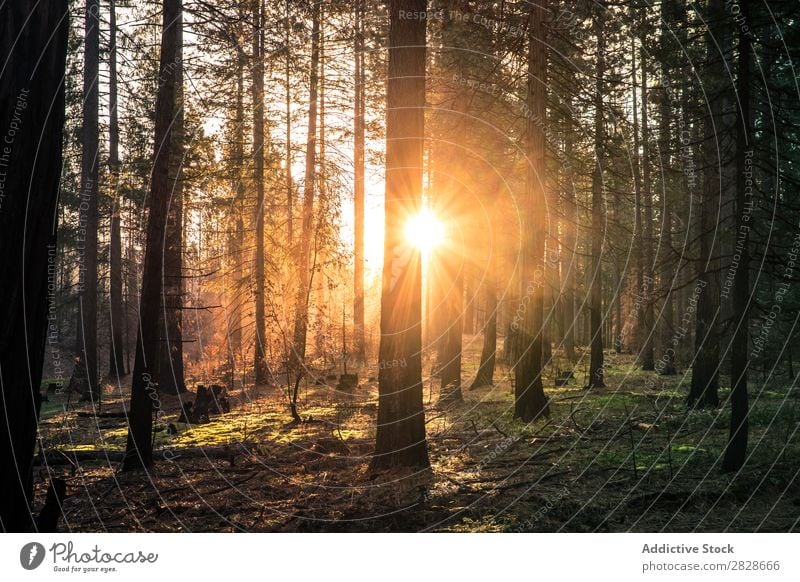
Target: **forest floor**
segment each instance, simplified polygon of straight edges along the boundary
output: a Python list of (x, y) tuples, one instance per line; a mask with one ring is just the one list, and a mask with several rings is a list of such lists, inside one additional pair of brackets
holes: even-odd
[[(426, 420), (432, 470), (371, 473), (367, 470), (374, 442), (377, 407), (377, 381), (365, 377), (353, 396), (340, 394), (326, 384), (301, 388), (300, 405), (301, 423), (290, 423), (285, 387), (235, 392), (231, 411), (201, 425), (176, 424), (180, 406), (176, 397), (163, 397), (164, 424), (173, 423), (178, 434), (156, 433), (156, 464), (149, 472), (117, 472), (127, 433), (124, 418), (93, 415), (91, 407), (57, 396), (44, 404), (39, 436), (49, 462), (38, 467), (37, 507), (43, 500), (45, 482), (49, 475), (66, 477), (69, 486), (61, 529), (72, 531), (492, 531), (789, 531), (797, 528), (800, 514), (800, 441), (797, 436), (799, 391), (778, 387), (765, 389), (751, 398), (749, 459), (738, 474), (722, 474), (719, 462), (728, 433), (729, 409), (687, 411), (684, 401), (690, 374), (662, 377), (636, 369), (630, 355), (607, 353), (606, 389), (587, 391), (582, 388), (583, 369), (576, 369), (573, 384), (556, 388), (552, 377), (546, 377), (545, 387), (551, 403), (551, 418), (528, 425), (513, 418), (513, 397), (509, 370), (499, 363), (494, 386), (467, 389), (479, 361), (480, 336), (465, 342), (463, 403), (437, 408), (438, 381), (425, 380)], [(108, 387), (103, 412), (122, 412), (127, 395)]]

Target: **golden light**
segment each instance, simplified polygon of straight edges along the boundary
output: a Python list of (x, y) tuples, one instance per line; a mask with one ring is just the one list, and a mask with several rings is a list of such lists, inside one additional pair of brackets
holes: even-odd
[(423, 208), (419, 213), (409, 218), (406, 225), (405, 231), (405, 235), (408, 242), (413, 245), (423, 253), (428, 253), (443, 243), (445, 236), (445, 229), (443, 224), (431, 210), (427, 208)]

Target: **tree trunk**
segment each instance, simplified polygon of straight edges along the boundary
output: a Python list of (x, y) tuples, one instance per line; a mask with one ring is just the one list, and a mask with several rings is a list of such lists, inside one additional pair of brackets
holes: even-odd
[(521, 272), (522, 296), (529, 299), (518, 332), (520, 354), (515, 366), (515, 396), (514, 417), (529, 423), (543, 416), (549, 416), (549, 403), (543, 389), (542, 376), (542, 357), (545, 211), (546, 199), (544, 190), (545, 178), (545, 140), (544, 127), (536, 120), (545, 120), (547, 48), (543, 18), (547, 9), (545, 1), (542, 5), (531, 5), (529, 19), (527, 67), (527, 105), (531, 114), (527, 116), (527, 145), (529, 161), (527, 170), (525, 198), (521, 206), (523, 210)]
[(604, 127), (603, 112), (605, 62), (605, 33), (604, 29), (605, 9), (604, 3), (599, 3), (594, 19), (594, 25), (598, 46), (596, 68), (596, 83), (594, 99), (595, 115), (595, 161), (592, 178), (592, 198), (591, 202), (592, 218), (592, 238), (591, 243), (592, 273), (590, 292), (590, 322), (591, 348), (589, 378), (589, 388), (597, 388), (604, 387), (604, 364), (602, 326), (603, 319), (602, 306), (602, 253), (605, 215), (603, 201)]
[(310, 262), (311, 243), (314, 225), (314, 197), (316, 177), (316, 154), (318, 103), (319, 36), (320, 24), (320, 2), (312, 2), (312, 35), (308, 129), (306, 147), (301, 243), (298, 264), (298, 282), (292, 360), (296, 372), (300, 373), (305, 358), (308, 321), (309, 298), (311, 281)]
[(99, 404), (100, 392), (98, 381), (97, 340), (97, 288), (98, 284), (97, 265), (99, 135), (99, 0), (86, 0), (85, 9), (84, 75), (83, 84), (83, 120), (81, 138), (81, 179), (78, 242), (79, 272), (78, 354), (71, 384), (82, 392), (82, 398)]
[[(443, 248), (440, 252), (441, 260), (440, 265), (444, 275), (444, 280), (448, 286), (448, 295), (444, 307), (447, 313), (447, 326), (444, 331), (442, 347), (439, 357), (441, 380), (440, 400), (446, 402), (459, 402), (463, 401), (461, 386), (462, 352), (462, 341), (464, 326), (464, 285), (463, 262), (459, 246), (457, 242), (454, 248)], [(453, 193), (457, 196), (464, 193), (458, 191)], [(450, 180), (451, 185), (456, 181)]]
[(749, 428), (748, 379), (749, 357), (748, 349), (750, 294), (749, 271), (749, 225), (753, 208), (753, 156), (750, 85), (751, 79), (752, 37), (747, 25), (751, 23), (749, 5), (743, 2), (741, 10), (742, 20), (739, 31), (739, 65), (737, 88), (740, 113), (737, 126), (736, 149), (736, 208), (738, 220), (737, 246), (741, 255), (733, 286), (733, 301), (734, 313), (738, 315), (731, 346), (731, 420), (729, 438), (721, 468), (726, 472), (737, 471), (743, 466), (747, 456), (748, 432)]
[(0, 151), (0, 169), (3, 179), (0, 189), (0, 267), (6, 278), (0, 288), (0, 307), (3, 311), (3, 324), (0, 328), (0, 505), (0, 532), (21, 532), (33, 530), (33, 460), (41, 398), (39, 394), (49, 319), (55, 316), (55, 296), (47, 287), (56, 284), (56, 249), (57, 207), (62, 156), (62, 134), (65, 108), (63, 83), (69, 25), (67, 1), (34, 2), (30, 0), (0, 3), (0, 119), (4, 120), (5, 141)]
[(244, 218), (245, 186), (243, 178), (245, 172), (244, 155), (244, 64), (241, 54), (237, 58), (237, 78), (235, 116), (235, 140), (233, 148), (233, 180), (234, 200), (232, 205), (233, 233), (231, 237), (229, 254), (233, 262), (232, 275), (232, 284), (229, 294), (230, 305), (229, 310), (228, 336), (229, 342), (229, 356), (231, 363), (235, 363), (242, 347), (242, 298), (246, 285), (244, 270), (242, 264), (242, 255), (244, 243)]
[[(483, 287), (485, 302), (485, 315), (483, 327), (483, 342), (479, 368), (475, 379), (469, 389), (474, 389), (482, 386), (493, 385), (493, 377), (497, 353), (497, 323), (498, 311), (497, 282), (498, 262), (500, 258), (500, 253), (491, 248), (487, 254), (487, 267)], [(498, 199), (502, 190), (502, 182), (498, 175), (493, 182), (494, 187), (489, 193), (489, 198), (492, 202), (489, 227), (496, 233), (498, 232), (499, 220)]]
[(364, 176), (365, 166), (364, 149), (365, 145), (364, 62), (364, 0), (357, 0), (355, 4), (355, 77), (354, 134), (354, 299), (354, 357), (357, 362), (364, 363), (366, 359), (365, 342), (364, 277), (364, 225), (365, 199)]
[(354, 262), (353, 273), (354, 278), (353, 287), (353, 356), (357, 362), (363, 363), (366, 359), (364, 320), (364, 139), (365, 135), (364, 118), (364, 0), (356, 0), (355, 9), (355, 20), (356, 24), (355, 37), (355, 103), (353, 115), (354, 130), (353, 175), (353, 207), (355, 214), (353, 222), (355, 238), (353, 245), (353, 258)]
[(421, 367), (421, 268), (420, 253), (409, 244), (404, 235), (405, 219), (421, 209), (424, 127), (426, 50), (426, 20), (401, 18), (401, 11), (425, 12), (426, 0), (389, 0), (389, 52), (386, 125), (385, 229), (381, 313), (381, 328), (379, 390), (376, 448), (371, 464), (373, 470), (394, 467), (429, 467), (425, 428)]
[(109, 31), (109, 148), (108, 162), (110, 173), (110, 191), (112, 203), (110, 238), (110, 332), (109, 377), (118, 379), (126, 374), (124, 356), (124, 337), (125, 323), (123, 304), (122, 246), (121, 239), (121, 214), (119, 194), (119, 172), (120, 168), (117, 75), (116, 18), (116, 0), (110, 0)]
[(730, 141), (723, 136), (728, 128), (724, 127), (724, 93), (728, 92), (726, 56), (720, 52), (720, 47), (728, 46), (729, 27), (724, 23), (725, 16), (721, 0), (711, 0), (708, 7), (708, 28), (706, 34), (706, 76), (710, 87), (706, 93), (710, 109), (704, 123), (703, 158), (703, 187), (700, 212), (699, 259), (697, 266), (697, 301), (695, 327), (695, 350), (690, 391), (687, 402), (690, 407), (715, 408), (719, 403), (718, 393), (720, 360), (719, 333), (720, 288), (719, 227), (717, 219), (720, 208), (723, 175), (721, 165), (727, 164), (727, 153), (719, 146)]
[(568, 156), (574, 155), (575, 132), (571, 126), (567, 126), (565, 140), (566, 148), (565, 157), (567, 182), (564, 193), (564, 242), (562, 256), (562, 269), (564, 273), (564, 291), (562, 299), (564, 326), (564, 344), (565, 354), (570, 364), (574, 364), (577, 360), (575, 352), (575, 338), (577, 331), (578, 321), (576, 317), (575, 302), (577, 271), (577, 236), (579, 220), (575, 187), (575, 180), (576, 174), (574, 166)]
[(184, 125), (182, 39), (183, 41), (182, 5), (176, 25), (178, 29), (177, 52), (173, 66), (175, 70), (175, 110), (171, 132), (170, 155), (170, 196), (164, 252), (162, 305), (163, 311), (161, 341), (162, 352), (158, 378), (158, 385), (161, 392), (169, 394), (178, 394), (186, 391), (183, 362), (183, 350), (182, 319), (184, 286), (183, 279), (183, 219), (184, 205), (183, 201)]
[(163, 286), (164, 234), (167, 227), (167, 217), (171, 192), (170, 167), (172, 140), (172, 123), (175, 110), (177, 75), (175, 64), (179, 51), (181, 0), (163, 0), (163, 22), (156, 111), (153, 169), (148, 204), (148, 222), (139, 314), (139, 327), (132, 381), (128, 436), (123, 471), (152, 466), (152, 433), (154, 404), (158, 399), (158, 388), (155, 381), (159, 374), (161, 350), (160, 337), (160, 317)]
[(648, 122), (648, 103), (646, 49), (643, 43), (640, 49), (642, 79), (641, 85), (642, 141), (642, 179), (643, 183), (642, 194), (643, 226), (642, 230), (644, 258), (644, 270), (643, 283), (641, 288), (642, 300), (644, 310), (643, 319), (641, 358), (642, 369), (646, 371), (654, 371), (655, 367), (653, 342), (654, 338), (654, 313), (655, 309), (653, 293), (654, 275), (653, 201), (650, 168), (650, 142)]
[(263, 24), (264, 26), (263, 5), (261, 0), (254, 0), (252, 4), (253, 20), (252, 56), (253, 138), (254, 180), (256, 189), (257, 203), (255, 219), (256, 229), (255, 280), (256, 284), (255, 303), (255, 345), (254, 362), (255, 382), (256, 386), (265, 384), (270, 376), (266, 353), (265, 288), (265, 262), (264, 229), (265, 198), (264, 175), (265, 140), (264, 115), (264, 57), (263, 53), (264, 41)]
[(287, 204), (286, 214), (287, 224), (287, 248), (291, 251), (294, 239), (293, 218), (293, 207), (294, 189), (292, 171), (292, 151), (291, 130), (292, 126), (291, 117), (291, 86), (290, 82), (291, 62), (291, 52), (290, 47), (291, 35), (290, 1), (286, 0), (285, 5), (285, 87), (285, 122), (286, 128), (285, 161), (286, 200)]

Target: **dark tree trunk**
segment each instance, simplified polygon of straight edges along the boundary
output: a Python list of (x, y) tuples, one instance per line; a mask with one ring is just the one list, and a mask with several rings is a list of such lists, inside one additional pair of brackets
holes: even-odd
[(97, 265), (98, 197), (99, 141), (99, 0), (86, 0), (85, 9), (84, 75), (83, 84), (83, 121), (81, 137), (81, 177), (78, 243), (79, 261), (79, 275), (78, 352), (72, 385), (79, 388), (85, 400), (99, 401), (100, 391), (98, 380), (97, 341), (97, 288), (98, 284)]
[(170, 173), (172, 123), (175, 110), (177, 75), (175, 64), (179, 51), (181, 0), (163, 0), (163, 21), (156, 110), (153, 171), (148, 202), (149, 211), (139, 313), (139, 326), (132, 382), (127, 443), (123, 471), (152, 466), (152, 435), (154, 403), (158, 401), (158, 387), (155, 380), (159, 374), (161, 352), (160, 329), (161, 302), (163, 287), (164, 234), (166, 229), (171, 190)]
[(232, 275), (232, 284), (229, 294), (230, 305), (229, 312), (228, 337), (231, 363), (236, 363), (237, 355), (241, 355), (242, 341), (242, 297), (246, 285), (242, 257), (244, 242), (245, 186), (243, 177), (245, 173), (244, 154), (244, 66), (243, 59), (240, 54), (237, 59), (237, 80), (235, 114), (235, 141), (233, 147), (233, 180), (234, 200), (232, 205), (233, 233), (230, 240), (229, 254), (233, 262)]
[[(469, 389), (493, 384), (493, 380), (497, 351), (497, 313), (498, 309), (497, 286), (497, 263), (499, 259), (496, 252), (489, 251), (487, 258), (487, 269), (483, 287), (485, 302), (485, 319), (483, 327), (483, 343), (479, 367), (476, 377)], [(495, 200), (490, 214), (491, 219), (490, 226), (493, 232), (497, 232), (498, 220), (498, 204), (496, 199), (500, 194), (501, 183), (498, 179), (495, 188), (489, 193)]]
[(643, 185), (642, 192), (643, 232), (644, 270), (643, 283), (641, 289), (643, 308), (643, 336), (640, 360), (642, 369), (646, 371), (654, 371), (655, 367), (653, 342), (654, 336), (654, 314), (655, 308), (653, 295), (654, 275), (653, 199), (651, 186), (650, 159), (650, 140), (648, 122), (648, 106), (646, 48), (642, 45), (640, 49), (642, 78), (641, 83), (642, 143), (642, 177)]
[(262, 0), (254, 0), (252, 5), (253, 17), (252, 57), (253, 135), (254, 182), (256, 187), (257, 203), (255, 218), (256, 253), (254, 270), (256, 287), (255, 300), (255, 345), (254, 362), (255, 382), (256, 386), (265, 384), (270, 377), (270, 373), (266, 355), (265, 284), (264, 208), (265, 202), (264, 169), (265, 145), (264, 110), (264, 33), (263, 29), (264, 21)]
[(740, 112), (737, 126), (736, 149), (736, 209), (738, 220), (737, 247), (741, 239), (740, 259), (733, 283), (733, 309), (739, 320), (735, 322), (735, 329), (731, 346), (731, 419), (729, 439), (722, 464), (723, 472), (738, 471), (743, 466), (747, 456), (748, 434), (749, 427), (748, 380), (749, 356), (748, 349), (750, 296), (749, 269), (749, 238), (751, 214), (753, 209), (753, 157), (750, 85), (751, 80), (752, 34), (746, 25), (751, 23), (749, 5), (745, 2), (741, 7), (742, 21), (739, 32), (739, 65), (737, 89)]
[(720, 290), (719, 225), (717, 219), (719, 215), (723, 174), (721, 165), (727, 164), (727, 153), (721, 150), (721, 145), (730, 141), (722, 134), (728, 129), (724, 127), (724, 94), (728, 92), (726, 56), (719, 49), (728, 45), (729, 28), (724, 22), (725, 16), (721, 0), (711, 0), (708, 9), (706, 40), (706, 77), (709, 87), (706, 94), (710, 109), (705, 120), (702, 148), (703, 154), (703, 187), (700, 212), (699, 259), (697, 266), (697, 287), (698, 291), (695, 327), (695, 352), (690, 390), (687, 401), (689, 407), (713, 408), (719, 405), (718, 396), (720, 357), (718, 321), (720, 306)]
[(311, 244), (314, 226), (314, 205), (315, 185), (317, 181), (316, 166), (319, 68), (320, 2), (312, 2), (312, 38), (309, 95), (309, 110), (304, 182), (301, 242), (298, 263), (298, 276), (299, 282), (297, 291), (293, 349), (293, 364), (296, 368), (296, 372), (300, 373), (305, 358), (308, 321), (309, 300), (311, 280)]
[(365, 336), (364, 281), (364, 219), (365, 205), (364, 172), (365, 121), (364, 114), (364, 37), (363, 33), (364, 23), (364, 0), (357, 0), (355, 4), (355, 82), (354, 129), (354, 293), (354, 359), (361, 364), (366, 361)]
[(125, 320), (123, 304), (123, 287), (120, 198), (118, 193), (120, 164), (119, 153), (119, 136), (116, 41), (116, 0), (110, 0), (109, 31), (109, 150), (108, 162), (110, 173), (110, 192), (112, 200), (112, 210), (110, 236), (110, 332), (109, 377), (118, 379), (126, 374), (124, 355), (124, 340)]
[(285, 65), (284, 69), (285, 95), (285, 123), (286, 127), (285, 160), (286, 165), (285, 170), (287, 210), (286, 209), (287, 229), (287, 249), (293, 249), (294, 234), (293, 219), (294, 205), (293, 201), (294, 195), (294, 186), (292, 172), (292, 149), (291, 130), (292, 126), (291, 111), (291, 102), (292, 104), (290, 79), (291, 67), (291, 28), (292, 24), (290, 16), (290, 1), (286, 0), (285, 5)]
[(173, 64), (175, 71), (175, 110), (171, 132), (170, 155), (170, 198), (165, 239), (163, 272), (162, 321), (163, 325), (160, 344), (162, 351), (158, 383), (160, 392), (170, 394), (178, 394), (186, 391), (184, 376), (183, 355), (182, 313), (184, 288), (183, 280), (183, 221), (184, 203), (183, 198), (184, 184), (183, 180), (184, 134), (183, 80), (182, 41), (183, 35), (182, 12), (181, 5), (177, 25), (178, 29), (177, 54)]
[[(386, 129), (385, 229), (381, 313), (380, 361), (387, 363), (379, 371), (379, 397), (376, 448), (371, 464), (373, 470), (400, 466), (409, 467), (429, 467), (425, 429), (421, 367), (421, 269), (420, 254), (404, 239), (405, 217), (419, 211), (421, 206), (424, 133), (426, 50), (426, 21), (422, 19), (403, 19), (400, 10), (425, 12), (426, 0), (389, 0), (389, 52)], [(406, 365), (388, 365), (399, 361)]]
[[(464, 280), (462, 258), (459, 246), (457, 242), (455, 248), (441, 249), (441, 266), (448, 289), (448, 294), (444, 308), (447, 313), (447, 325), (445, 329), (439, 359), (441, 378), (441, 400), (447, 402), (459, 402), (463, 400), (461, 387), (462, 351), (462, 340), (464, 324)], [(463, 193), (457, 191), (456, 196)]]
[(642, 190), (639, 130), (638, 119), (638, 113), (639, 105), (637, 97), (636, 41), (634, 36), (631, 41), (631, 78), (632, 98), (633, 154), (632, 158), (634, 194), (635, 200), (634, 217), (633, 242), (636, 261), (636, 289), (633, 296), (634, 306), (635, 328), (632, 341), (632, 347), (642, 360), (643, 341), (646, 337), (646, 330), (644, 316), (644, 257), (642, 229)]
[(604, 133), (603, 110), (605, 63), (605, 32), (604, 28), (605, 6), (600, 2), (594, 17), (594, 25), (598, 46), (596, 68), (596, 82), (594, 98), (595, 116), (595, 160), (592, 178), (592, 198), (591, 202), (592, 220), (592, 238), (591, 242), (592, 274), (589, 302), (590, 306), (590, 322), (591, 348), (588, 388), (597, 388), (604, 387), (604, 363), (602, 325), (603, 321), (602, 304), (602, 253), (605, 215), (603, 203), (603, 166), (605, 162), (604, 151)]
[(474, 334), (475, 306), (474, 302), (475, 300), (469, 266), (465, 264), (462, 268), (463, 294), (463, 333), (470, 335)]
[(547, 48), (543, 18), (547, 10), (546, 2), (541, 5), (530, 5), (527, 65), (527, 104), (531, 114), (527, 118), (527, 145), (529, 161), (527, 170), (525, 199), (520, 206), (524, 209), (521, 269), (522, 296), (529, 299), (518, 333), (520, 354), (515, 366), (515, 396), (514, 417), (529, 423), (541, 417), (549, 415), (549, 403), (543, 389), (542, 376), (542, 357), (545, 211), (546, 198), (544, 190), (545, 178), (545, 138), (543, 125), (535, 120), (545, 120)]
[(0, 532), (24, 532), (34, 528), (32, 513), (33, 483), (32, 467), (41, 399), (39, 395), (48, 322), (55, 314), (55, 295), (48, 292), (48, 284), (56, 285), (56, 249), (57, 205), (62, 152), (62, 133), (65, 107), (63, 82), (69, 25), (67, 1), (61, 0), (46, 2), (18, 1), (0, 3), (0, 118), (7, 142), (0, 149), (0, 171), (3, 177), (0, 199), (0, 269), (6, 278), (0, 288), (0, 307), (3, 311), (3, 324), (0, 328), (0, 507)]
[(577, 331), (578, 321), (576, 317), (575, 300), (577, 273), (577, 236), (579, 219), (575, 188), (576, 171), (569, 156), (574, 155), (575, 130), (570, 124), (566, 129), (566, 185), (564, 193), (564, 242), (562, 255), (562, 270), (565, 274), (564, 289), (562, 300), (564, 325), (564, 344), (565, 354), (570, 364), (574, 364), (576, 360), (575, 347), (575, 338)]

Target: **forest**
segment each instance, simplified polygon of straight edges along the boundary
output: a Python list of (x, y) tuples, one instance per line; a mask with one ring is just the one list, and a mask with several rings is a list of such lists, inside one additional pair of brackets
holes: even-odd
[(0, 274), (0, 532), (778, 532), (800, 531), (800, 365), (793, 348), (800, 339), (800, 5), (794, 0), (564, 0), (16, 0), (0, 4)]

